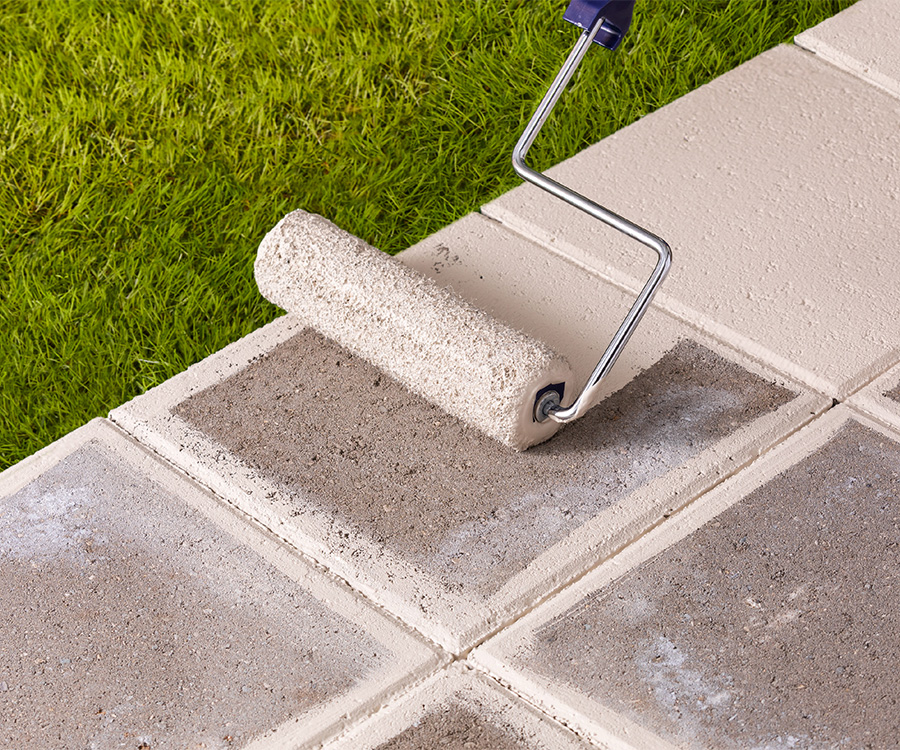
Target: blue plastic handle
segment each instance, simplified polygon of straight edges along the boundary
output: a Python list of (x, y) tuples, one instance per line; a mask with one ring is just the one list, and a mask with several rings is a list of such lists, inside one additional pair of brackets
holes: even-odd
[(634, 8), (635, 0), (572, 0), (564, 15), (564, 19), (582, 29), (589, 29), (600, 15), (604, 16), (604, 21), (594, 40), (598, 44), (610, 50), (615, 50), (627, 31), (631, 23)]

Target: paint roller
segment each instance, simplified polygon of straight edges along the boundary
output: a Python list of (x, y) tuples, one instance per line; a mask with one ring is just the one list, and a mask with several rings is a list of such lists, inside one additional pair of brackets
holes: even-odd
[(671, 264), (671, 252), (665, 241), (528, 166), (524, 158), (592, 42), (614, 51), (631, 23), (634, 0), (573, 0), (563, 18), (583, 30), (577, 42), (524, 131), (513, 152), (513, 168), (524, 179), (653, 249), (658, 257), (655, 268), (580, 393), (568, 363), (551, 346), (496, 319), (435, 282), (344, 231), (322, 217), (302, 211), (291, 212), (261, 242), (255, 265), (255, 277), (263, 296), (452, 415), (518, 451), (548, 440), (564, 424), (578, 418), (594, 405), (602, 382), (638, 325)]

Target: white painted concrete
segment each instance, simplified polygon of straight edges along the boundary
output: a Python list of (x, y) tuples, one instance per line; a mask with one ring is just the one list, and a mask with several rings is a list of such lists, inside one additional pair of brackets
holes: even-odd
[[(900, 101), (794, 46), (782, 46), (771, 50), (585, 150), (550, 171), (550, 175), (665, 238), (673, 247), (673, 268), (656, 301), (681, 318), (834, 398), (843, 398), (900, 358), (900, 329), (895, 320), (900, 303), (900, 258), (896, 241), (900, 221)], [(486, 205), (482, 211), (512, 229), (632, 290), (641, 287), (656, 257), (646, 248), (527, 184)]]

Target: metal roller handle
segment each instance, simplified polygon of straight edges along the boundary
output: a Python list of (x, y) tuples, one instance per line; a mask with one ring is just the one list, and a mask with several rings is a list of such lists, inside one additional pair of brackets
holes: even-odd
[(540, 422), (551, 419), (562, 424), (577, 419), (593, 406), (602, 381), (610, 371), (645, 313), (657, 289), (668, 273), (672, 258), (671, 249), (664, 240), (528, 166), (525, 162), (526, 155), (572, 76), (606, 20), (603, 15), (598, 15), (583, 32), (525, 129), (514, 149), (512, 159), (515, 171), (522, 178), (654, 250), (659, 257), (654, 270), (590, 376), (583, 390), (571, 406), (564, 408), (560, 406), (560, 395), (553, 391), (540, 394), (535, 403), (535, 419)]

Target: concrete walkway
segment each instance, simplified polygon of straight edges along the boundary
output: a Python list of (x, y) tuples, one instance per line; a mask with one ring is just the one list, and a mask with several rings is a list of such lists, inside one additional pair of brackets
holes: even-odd
[[(278, 320), (0, 474), (0, 746), (14, 748), (517, 748), (801, 748), (894, 746), (900, 727), (900, 429), (900, 6), (893, 0), (861, 0), (850, 9), (602, 141), (551, 171), (554, 177), (665, 237), (675, 250), (674, 271), (614, 370), (603, 403), (544, 446), (516, 455), (420, 400), (289, 316)], [(550, 342), (586, 378), (653, 265), (645, 249), (524, 185), (402, 253), (399, 258), (508, 322)]]

